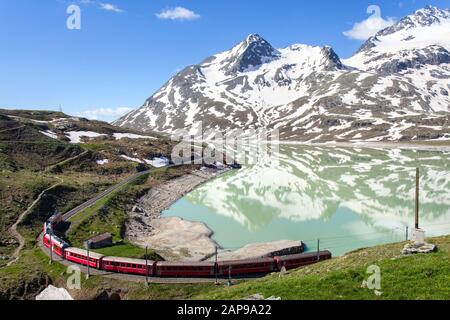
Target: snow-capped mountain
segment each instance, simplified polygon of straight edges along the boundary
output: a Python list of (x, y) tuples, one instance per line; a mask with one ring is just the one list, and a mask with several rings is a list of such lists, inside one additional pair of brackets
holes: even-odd
[[(231, 49), (208, 58), (199, 64), (190, 66), (174, 76), (140, 108), (117, 120), (114, 124), (142, 130), (152, 130), (170, 134), (179, 129), (189, 129), (193, 134), (198, 132), (198, 125), (201, 121), (203, 130), (212, 129), (227, 133), (237, 129), (265, 128), (278, 129), (282, 140), (316, 141), (358, 141), (450, 139), (450, 112), (450, 71), (449, 58), (450, 37), (444, 36), (450, 31), (448, 23), (449, 11), (428, 7), (400, 21), (395, 25), (382, 31), (366, 42), (356, 55), (343, 63), (331, 47), (315, 47), (299, 44), (281, 49), (275, 49), (259, 35), (251, 35)], [(427, 28), (439, 29), (441, 33), (435, 32), (432, 39), (422, 32)]]
[(379, 32), (373, 37), (368, 40), (354, 56), (344, 62), (349, 65), (364, 71), (375, 72), (381, 75), (400, 75), (413, 85), (430, 93), (429, 107), (434, 111), (449, 111), (450, 99), (450, 10), (441, 10), (437, 8), (428, 6), (401, 20), (396, 24)]

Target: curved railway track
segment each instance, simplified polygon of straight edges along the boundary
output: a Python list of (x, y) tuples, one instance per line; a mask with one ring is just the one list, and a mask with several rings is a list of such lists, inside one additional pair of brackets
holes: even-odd
[[(156, 168), (146, 171), (140, 172), (128, 177), (124, 180), (102, 192), (93, 198), (73, 209), (63, 215), (63, 220), (66, 221), (86, 209), (92, 206), (99, 201), (124, 186), (138, 178), (146, 174), (148, 174), (158, 169)], [(214, 283), (216, 279), (206, 278), (161, 278), (152, 276), (154, 277), (148, 277), (148, 282), (156, 284), (184, 284), (207, 283)], [(114, 279), (138, 282), (145, 282), (147, 277), (137, 275), (113, 273), (101, 270), (90, 268), (89, 272), (93, 275), (106, 277)], [(70, 266), (78, 268), (82, 273), (87, 273), (87, 267), (68, 261), (54, 254), (52, 256), (52, 260), (68, 267)], [(43, 252), (50, 258), (50, 253), (43, 243), (43, 234), (41, 233), (38, 237), (38, 245)], [(253, 277), (239, 278), (241, 280), (248, 280), (258, 278), (254, 276)], [(218, 279), (219, 283), (224, 283), (228, 280)], [(164, 167), (167, 168), (176, 167), (174, 165)]]

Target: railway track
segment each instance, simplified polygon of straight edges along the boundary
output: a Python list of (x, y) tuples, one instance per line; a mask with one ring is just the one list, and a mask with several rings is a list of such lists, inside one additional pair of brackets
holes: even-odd
[[(80, 212), (90, 207), (99, 201), (127, 184), (144, 175), (149, 174), (156, 169), (149, 170), (137, 173), (129, 177), (117, 184), (113, 186), (102, 192), (93, 198), (73, 209), (63, 215), (63, 222), (68, 220)], [(171, 166), (166, 167), (170, 168)]]

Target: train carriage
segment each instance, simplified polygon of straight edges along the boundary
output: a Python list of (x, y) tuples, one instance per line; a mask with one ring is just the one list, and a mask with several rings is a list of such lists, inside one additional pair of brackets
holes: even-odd
[(104, 257), (102, 261), (102, 269), (106, 271), (129, 274), (144, 275), (152, 276), (154, 273), (154, 268), (155, 262), (150, 260), (146, 260), (125, 258), (119, 257)]
[(51, 248), (54, 253), (61, 257), (65, 257), (64, 256), (65, 249), (69, 247), (69, 246), (66, 242), (54, 235), (46, 234), (43, 237), (43, 241), (44, 245), (48, 248)]
[(259, 274), (270, 273), (276, 271), (276, 267), (275, 262), (273, 258), (262, 258), (258, 259), (251, 259), (231, 261), (219, 261), (217, 267), (219, 276), (226, 276), (230, 275), (235, 276), (240, 275), (255, 274), (253, 275)]
[(43, 230), (44, 233), (50, 233), (51, 230), (55, 230), (58, 226), (63, 220), (63, 218), (62, 214), (57, 214), (52, 216), (44, 223)]
[(66, 260), (74, 262), (83, 265), (98, 269), (102, 269), (102, 260), (104, 256), (90, 251), (89, 254), (89, 261), (88, 258), (88, 253), (86, 250), (70, 247), (65, 250), (65, 256)]
[(324, 260), (331, 259), (332, 255), (330, 251), (320, 251), (319, 253), (315, 252), (293, 255), (277, 257), (273, 258), (276, 262), (278, 270), (281, 270), (283, 267), (287, 270), (295, 269), (304, 266), (313, 264)]
[(155, 269), (155, 276), (162, 277), (213, 277), (215, 274), (215, 262), (157, 262)]

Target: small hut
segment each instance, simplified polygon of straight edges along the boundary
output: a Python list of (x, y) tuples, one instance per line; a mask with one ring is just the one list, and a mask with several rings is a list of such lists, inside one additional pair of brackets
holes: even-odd
[(86, 249), (97, 249), (112, 246), (113, 243), (112, 239), (112, 235), (109, 233), (103, 233), (105, 234), (98, 235), (87, 240), (86, 240), (84, 244)]

